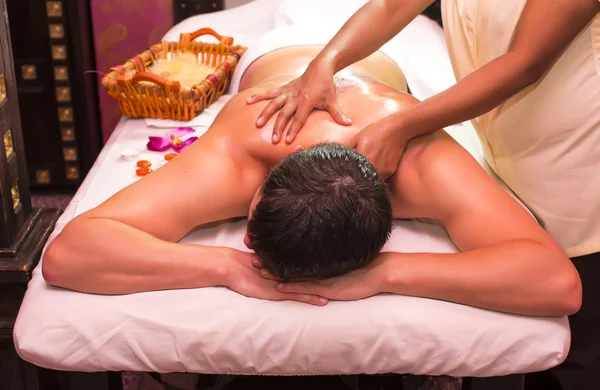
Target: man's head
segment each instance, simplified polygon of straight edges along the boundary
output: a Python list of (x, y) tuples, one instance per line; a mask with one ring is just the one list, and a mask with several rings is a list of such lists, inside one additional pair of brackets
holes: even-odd
[(249, 218), (247, 236), (250, 246), (258, 255), (266, 268), (282, 279), (315, 278), (319, 279), (333, 277), (367, 265), (380, 251), (389, 237), (392, 227), (392, 209), (386, 185), (378, 176), (374, 168), (366, 158), (351, 148), (336, 143), (324, 143), (291, 155), (273, 168), (253, 202), (254, 207)]

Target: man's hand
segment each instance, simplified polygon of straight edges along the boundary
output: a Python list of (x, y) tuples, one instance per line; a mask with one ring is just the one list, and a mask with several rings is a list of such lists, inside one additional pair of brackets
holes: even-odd
[(223, 276), (223, 285), (245, 296), (261, 299), (277, 301), (290, 300), (307, 303), (318, 306), (322, 306), (327, 304), (328, 300), (324, 298), (309, 294), (296, 294), (281, 292), (277, 290), (275, 281), (262, 278), (259, 271), (252, 265), (259, 260), (255, 254), (241, 251), (229, 248), (220, 248), (225, 255), (223, 258), (224, 262), (222, 270)]
[(310, 65), (303, 75), (280, 87), (251, 96), (246, 103), (251, 104), (265, 100), (271, 100), (259, 116), (256, 123), (257, 127), (262, 127), (279, 110), (273, 131), (272, 143), (276, 144), (284, 137), (287, 144), (292, 143), (314, 108), (328, 111), (336, 122), (342, 125), (348, 125), (352, 124), (351, 120), (344, 114), (336, 101), (336, 89), (333, 79), (333, 72), (325, 66), (315, 63)]
[[(365, 268), (353, 271), (344, 275), (320, 281), (305, 281), (283, 282), (277, 283), (277, 289), (283, 293), (290, 294), (298, 294), (310, 296), (317, 296), (334, 300), (360, 300), (384, 292), (384, 288), (387, 278), (386, 271), (387, 267), (386, 258), (386, 254), (381, 254), (375, 261)], [(278, 281), (277, 278), (264, 268), (260, 268), (260, 274), (264, 278), (269, 280)], [(255, 262), (254, 266), (258, 268), (262, 267), (259, 262)]]
[(349, 141), (348, 145), (356, 150), (367, 158), (373, 165), (378, 173), (383, 179), (387, 179), (395, 173), (397, 169), (406, 145), (408, 141), (402, 131), (397, 125), (393, 128), (390, 124), (389, 118), (385, 118), (366, 127)]

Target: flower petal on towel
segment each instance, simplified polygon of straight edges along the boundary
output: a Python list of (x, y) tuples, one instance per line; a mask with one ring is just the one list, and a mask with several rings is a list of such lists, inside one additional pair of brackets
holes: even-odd
[(149, 141), (147, 145), (147, 149), (153, 151), (164, 151), (170, 148), (171, 147), (171, 143), (170, 138), (166, 138), (153, 136), (149, 136)]
[(179, 153), (182, 151), (199, 138), (197, 137), (191, 137), (187, 139), (178, 144), (173, 144), (172, 146), (175, 152)]
[(180, 127), (175, 129), (167, 131), (165, 135), (166, 138), (169, 139), (173, 136), (180, 138), (188, 134), (194, 133), (195, 131), (193, 128), (189, 127)]

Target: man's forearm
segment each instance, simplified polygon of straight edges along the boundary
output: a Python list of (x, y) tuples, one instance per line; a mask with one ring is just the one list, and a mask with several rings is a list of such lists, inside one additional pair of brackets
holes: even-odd
[(443, 300), (493, 310), (527, 315), (556, 316), (571, 314), (577, 310), (581, 297), (579, 278), (574, 268), (564, 267), (568, 262), (558, 261), (554, 250), (548, 249), (536, 242), (523, 240), (503, 243), (480, 249), (452, 254), (438, 254), (432, 253), (412, 254), (396, 253), (382, 254), (387, 257), (386, 278), (382, 288), (385, 292)]
[(431, 0), (370, 0), (351, 17), (317, 57), (314, 63), (322, 63), (332, 69), (334, 73), (370, 55), (395, 36), (429, 5), (434, 2)]
[(400, 131), (409, 139), (429, 134), (442, 128), (473, 119), (490, 111), (537, 80), (539, 75), (530, 73), (524, 61), (520, 59), (518, 54), (509, 53), (492, 61), (468, 76), (450, 88), (428, 99), (414, 105), (403, 111), (389, 117), (387, 123), (392, 131)]
[(160, 240), (146, 233), (121, 223), (107, 219), (79, 219), (68, 224), (63, 231), (49, 246), (43, 258), (43, 273), (48, 283), (53, 285), (83, 292), (106, 294), (124, 294), (145, 291), (213, 286), (219, 284), (218, 249), (198, 246), (173, 243)]

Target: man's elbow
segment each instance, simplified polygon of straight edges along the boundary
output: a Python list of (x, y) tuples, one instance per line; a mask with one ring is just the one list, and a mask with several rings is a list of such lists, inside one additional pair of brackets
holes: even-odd
[(557, 249), (556, 257), (562, 266), (554, 267), (553, 275), (548, 279), (552, 282), (546, 283), (546, 287), (553, 290), (547, 291), (547, 295), (555, 297), (553, 301), (553, 308), (558, 316), (567, 316), (572, 315), (578, 312), (582, 303), (582, 284), (579, 274), (571, 261), (561, 250)]
[(63, 256), (65, 243), (64, 242), (59, 235), (49, 244), (44, 253), (42, 259), (42, 274), (46, 282), (51, 285), (59, 287), (63, 287), (65, 283), (66, 275)]
[(558, 298), (557, 307), (562, 315), (570, 316), (576, 313), (580, 310), (582, 303), (582, 284), (579, 275), (575, 269), (561, 276), (561, 279), (558, 284)]
[(43, 254), (41, 267), (42, 275), (47, 283), (56, 287), (71, 288), (81, 280), (82, 276), (81, 271), (85, 269), (80, 260), (85, 258), (80, 252), (80, 248), (75, 244), (78, 242), (85, 242), (85, 240), (78, 232), (80, 228), (77, 221), (72, 221), (63, 230), (47, 247)]

